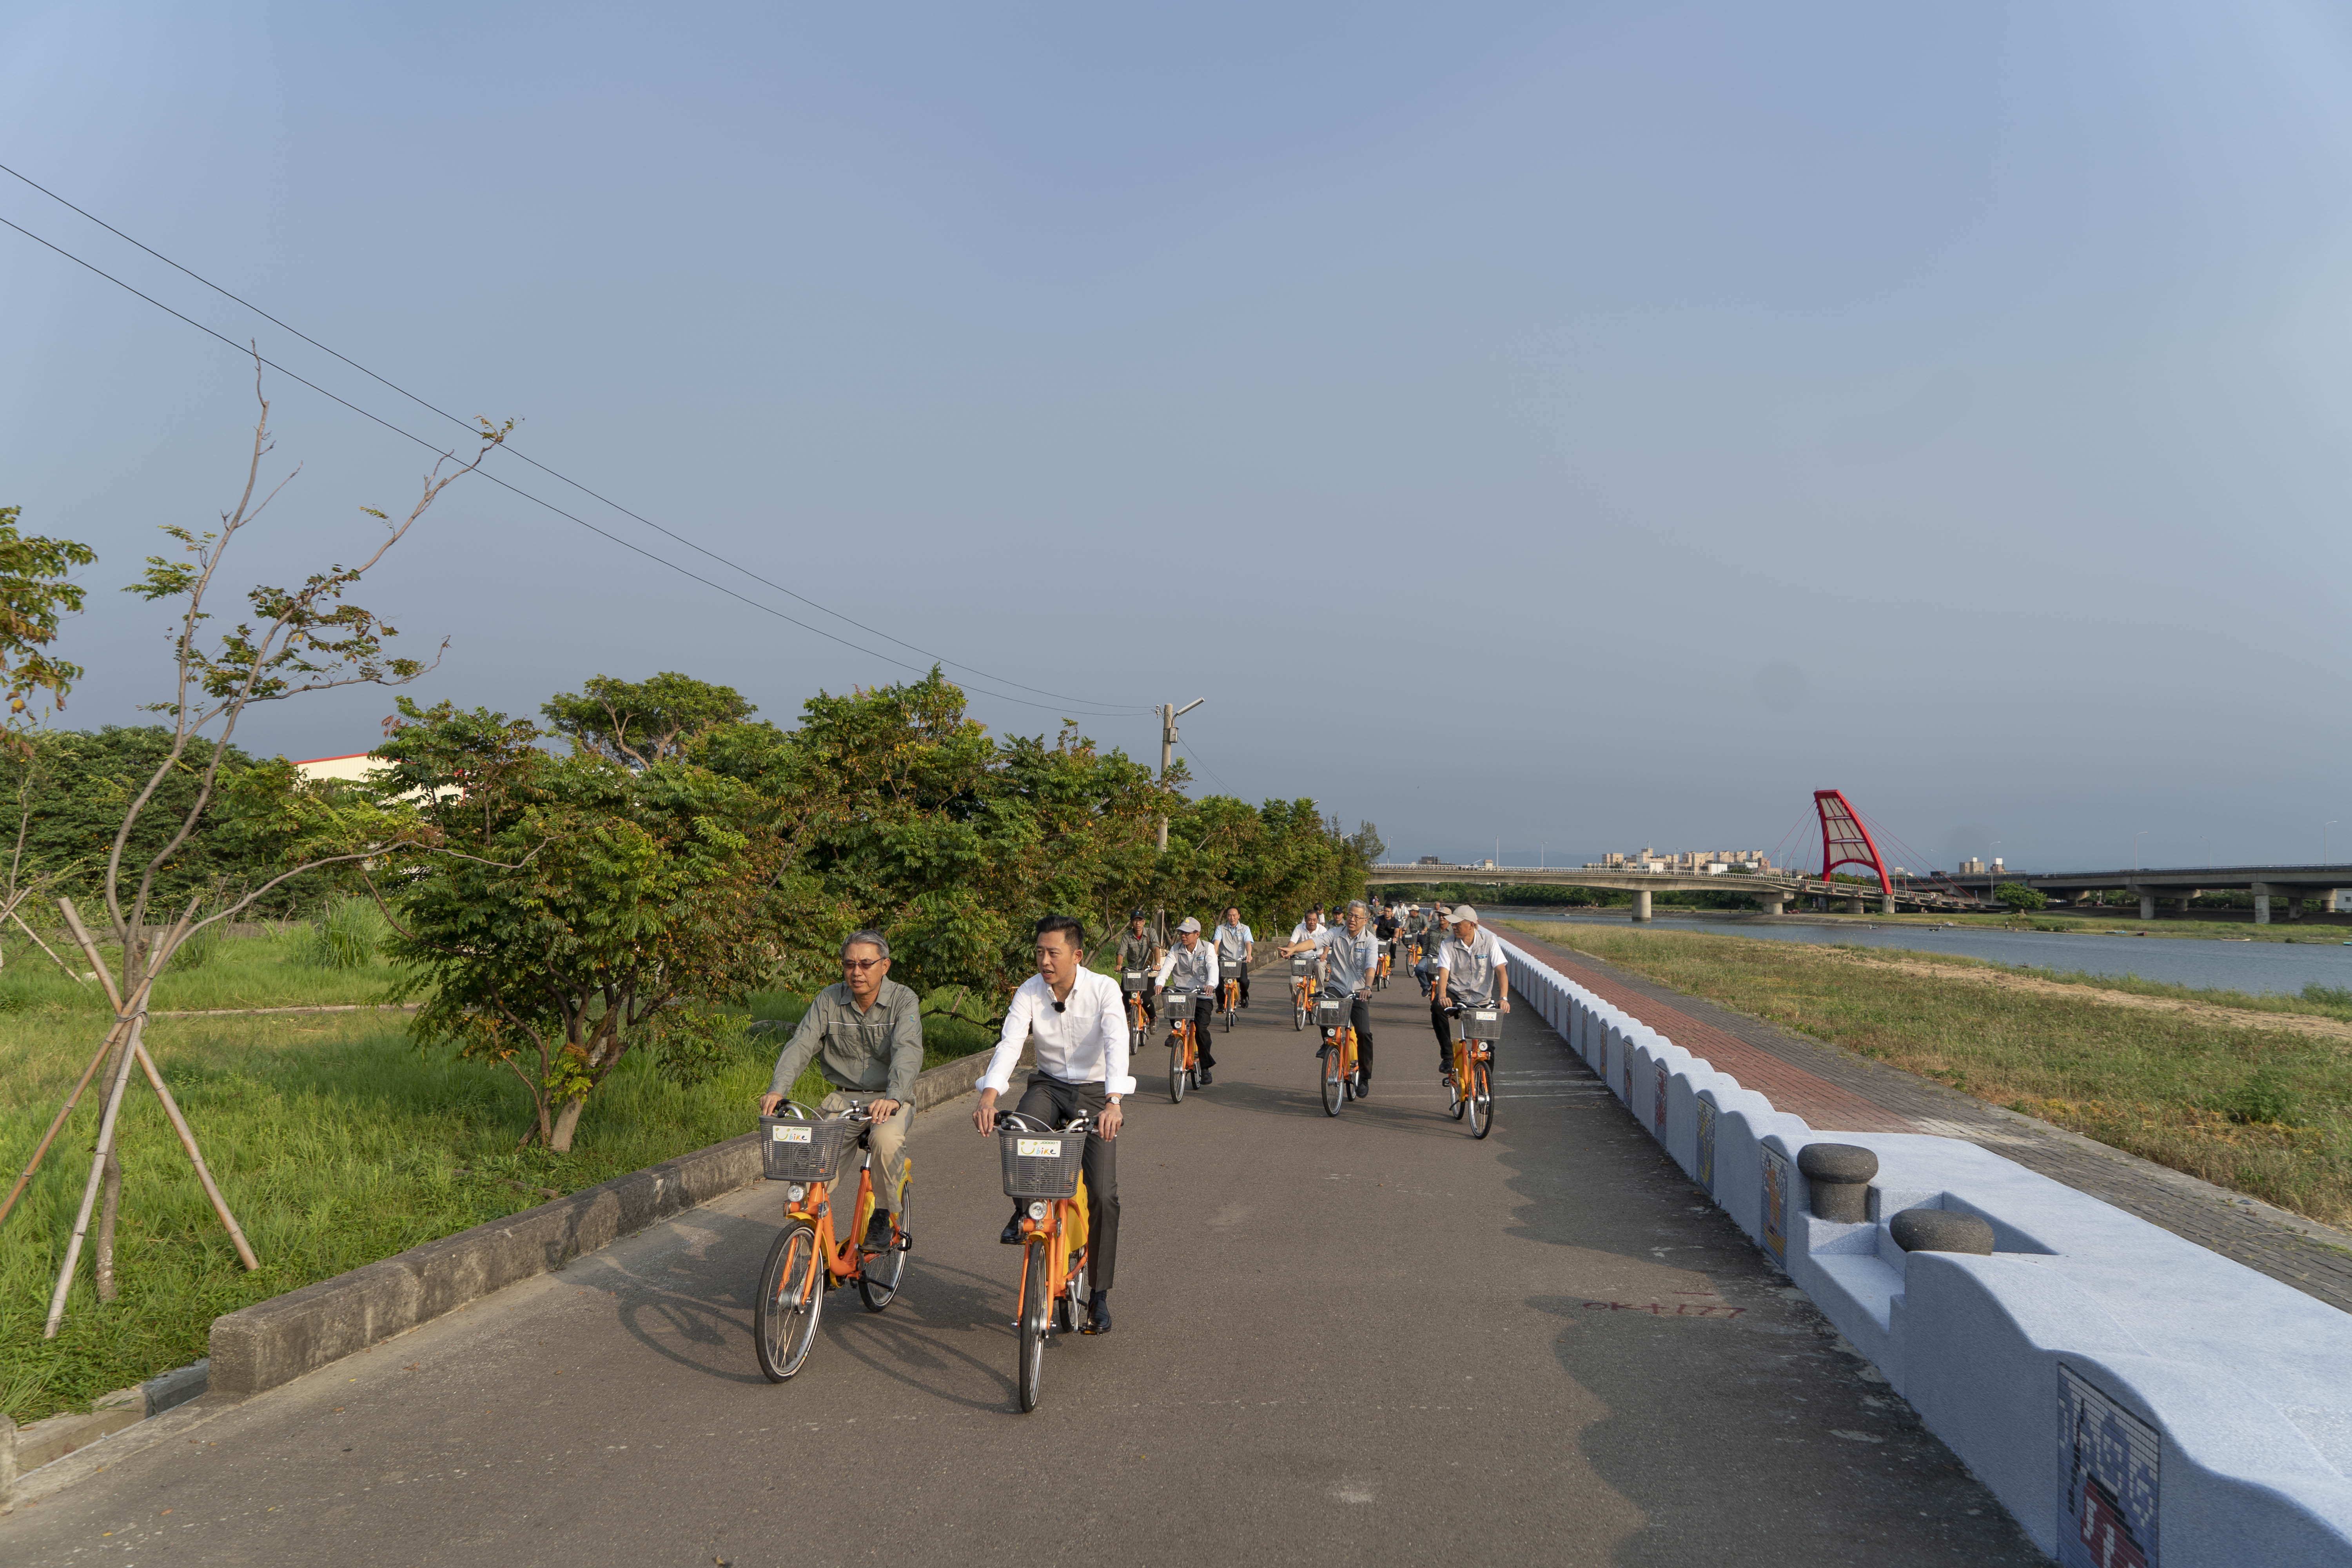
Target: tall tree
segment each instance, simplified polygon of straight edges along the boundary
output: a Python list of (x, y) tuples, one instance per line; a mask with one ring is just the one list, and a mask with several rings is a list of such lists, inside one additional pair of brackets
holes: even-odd
[(732, 688), (710, 684), (676, 672), (663, 672), (642, 683), (633, 683), (601, 675), (592, 678), (579, 693), (559, 693), (541, 710), (555, 731), (571, 740), (576, 747), (637, 769), (677, 758), (695, 739), (716, 727), (742, 721), (757, 710)]

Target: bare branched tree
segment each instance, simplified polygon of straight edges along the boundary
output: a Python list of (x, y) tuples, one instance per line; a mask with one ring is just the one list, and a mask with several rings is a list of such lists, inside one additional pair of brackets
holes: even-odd
[[(176, 679), (172, 700), (149, 706), (173, 720), (173, 742), (147, 782), (130, 802), (108, 853), (104, 882), (105, 912), (119, 951), (119, 981), (69, 900), (58, 900), (67, 922), (118, 1009), (114, 1025), (93, 1061), (109, 1060), (109, 1087), (89, 1176), (51, 1303), (44, 1337), (56, 1335), (100, 1185), (109, 1200), (99, 1248), (100, 1294), (112, 1294), (110, 1235), (120, 1179), (113, 1138), (121, 1100), (134, 1061), (155, 1088), (218, 1215), (249, 1269), (259, 1265), (204, 1163), (198, 1144), (142, 1042), (150, 991), (174, 952), (195, 931), (234, 918), (295, 878), (384, 853), (410, 830), (385, 816), (354, 817), (310, 845), (328, 852), (289, 855), (294, 863), (257, 886), (219, 886), (195, 893), (151, 940), (149, 920), (157, 878), (193, 835), (218, 794), (219, 770), (239, 722), (250, 704), (353, 685), (403, 686), (437, 665), (388, 655), (386, 646), (397, 630), (373, 613), (346, 601), (345, 595), (399, 543), (449, 486), (478, 468), (513, 427), (484, 420), (470, 460), (447, 452), (425, 476), (415, 504), (399, 521), (374, 508), (362, 509), (384, 525), (385, 534), (361, 563), (313, 574), (299, 588), (255, 587), (247, 595), (253, 615), (214, 641), (206, 639), (215, 578), (236, 537), (262, 515), (299, 468), (260, 495), (259, 470), (273, 446), (257, 353), (255, 391), (259, 406), (243, 491), (215, 530), (163, 529), (181, 548), (178, 557), (150, 556), (142, 578), (126, 589), (151, 602), (182, 601), (174, 643)], [(198, 785), (169, 839), (142, 868), (125, 868), (126, 850), (141, 816), (199, 741), (206, 748)]]

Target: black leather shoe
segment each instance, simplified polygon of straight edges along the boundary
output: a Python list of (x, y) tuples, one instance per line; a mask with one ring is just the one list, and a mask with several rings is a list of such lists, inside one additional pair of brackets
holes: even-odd
[(889, 1246), (892, 1238), (891, 1217), (886, 1210), (877, 1209), (870, 1218), (864, 1243), (866, 1249), (884, 1249)]
[(1090, 1335), (1109, 1333), (1112, 1328), (1112, 1316), (1106, 1293), (1098, 1293), (1092, 1298), (1089, 1321), (1080, 1331)]
[(1354, 1089), (1354, 1095), (1359, 1101), (1369, 1098), (1370, 1080), (1368, 1076), (1359, 1076)]
[(1006, 1245), (1019, 1245), (1022, 1239), (1020, 1213), (1016, 1211), (1000, 1234), (1000, 1242)]
[(1204, 1064), (1197, 1069), (1196, 1078), (1197, 1086), (1203, 1089), (1211, 1086), (1213, 1081), (1213, 1071)]

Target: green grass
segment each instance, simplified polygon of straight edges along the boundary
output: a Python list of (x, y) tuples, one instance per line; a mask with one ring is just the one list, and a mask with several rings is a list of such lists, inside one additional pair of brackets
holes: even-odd
[[(2274, 997), (2224, 1022), (2102, 1002), (2088, 987), (2126, 988), (2103, 979), (2089, 981), (2080, 999), (1999, 988), (1960, 976), (1913, 975), (1854, 961), (1888, 955), (1885, 950), (1841, 949), (1717, 935), (1525, 921), (1527, 931), (1559, 947), (1583, 951), (1670, 987), (1814, 1037), (2327, 1223), (2352, 1222), (2352, 1053), (2340, 1042), (2263, 1026), (2265, 1013), (2337, 1011), (2337, 1005)], [(2140, 984), (2127, 989), (2238, 1007), (2234, 995)], [(1902, 954), (1955, 967), (1969, 963), (1943, 954)]]
[[(178, 960), (155, 983), (150, 1006), (159, 1011), (373, 1003), (382, 1001), (397, 973), (394, 966), (372, 956), (353, 968), (329, 968), (309, 962), (314, 943), (308, 929), (298, 927), (281, 935), (220, 939), (205, 962), (191, 966)], [(69, 979), (20, 935), (5, 944), (5, 966), (0, 969), (0, 1014), (57, 1009), (102, 1018), (111, 1011), (103, 988), (98, 982)], [(119, 950), (108, 945), (100, 947), (119, 980)], [(51, 932), (43, 937), (68, 959), (72, 957)]]
[[(2181, 920), (2168, 912), (2156, 921), (2139, 922), (2137, 906), (2113, 906), (2103, 911), (2049, 909), (2020, 914), (1876, 914), (1873, 893), (1873, 910), (1859, 918), (1837, 910), (1826, 912), (1846, 919), (1865, 918), (1876, 925), (1939, 925), (2096, 934), (2116, 933), (2169, 939), (2230, 940), (2339, 945), (2352, 940), (2352, 925), (2339, 925), (2311, 919), (2287, 923), (2281, 915), (2270, 925), (2254, 925), (2251, 920)], [(1801, 916), (1812, 911), (1791, 910)]]
[[(98, 1301), (87, 1247), (58, 1340), (40, 1340), (48, 1299), (88, 1168), (100, 1096), (89, 1092), (0, 1236), (0, 1408), (20, 1422), (88, 1405), (93, 1397), (203, 1356), (213, 1317), (545, 1201), (508, 1183), (569, 1193), (750, 1131), (784, 1033), (752, 1035), (710, 1079), (682, 1088), (633, 1054), (586, 1104), (571, 1152), (517, 1148), (531, 1120), (528, 1098), (510, 1072), (417, 1049), (394, 1015), (151, 1019), (147, 1038), (264, 1267), (249, 1275), (240, 1266), (151, 1091), (135, 1076), (120, 1126), (125, 1174), (115, 1303)], [(53, 984), (18, 973), (13, 950), (6, 981), (27, 998), (0, 1018), (0, 1178), (11, 1182), (105, 1031), (106, 1010), (59, 976)], [(257, 1005), (371, 999), (390, 973), (316, 970), (296, 962), (299, 936), (226, 940), (207, 965), (159, 982), (158, 1005)], [(958, 1020), (932, 1020), (927, 1029), (927, 1068), (993, 1044), (994, 1033)], [(797, 1022), (806, 1001), (776, 993), (747, 999), (751, 1016)], [(821, 1099), (823, 1083), (812, 1070), (796, 1087), (798, 1099)]]

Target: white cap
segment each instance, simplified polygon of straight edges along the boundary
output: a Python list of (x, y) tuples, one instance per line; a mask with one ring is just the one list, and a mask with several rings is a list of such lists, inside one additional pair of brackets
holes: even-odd
[(1478, 921), (1477, 911), (1471, 906), (1465, 904), (1453, 908), (1449, 914), (1449, 923), (1457, 923), (1467, 922), (1475, 925)]
[(1198, 932), (1202, 929), (1198, 920), (1194, 918), (1188, 917), (1180, 923), (1178, 930), (1180, 933), (1188, 932)]

